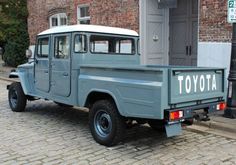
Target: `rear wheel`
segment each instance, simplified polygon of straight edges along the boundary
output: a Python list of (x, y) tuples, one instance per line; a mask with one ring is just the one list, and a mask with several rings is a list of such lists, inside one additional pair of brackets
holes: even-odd
[(26, 106), (27, 99), (24, 93), (20, 83), (18, 82), (14, 82), (16, 83), (12, 83), (9, 88), (8, 98), (9, 100), (9, 104), (12, 110), (12, 111), (17, 112), (21, 112), (25, 110), (25, 106)]
[(111, 146), (115, 145), (122, 140), (124, 134), (125, 128), (125, 122), (123, 117), (119, 114), (117, 109), (116, 106), (113, 101), (105, 100), (100, 100), (96, 102), (95, 102), (92, 107), (89, 113), (89, 124), (92, 135), (96, 142), (106, 146)]

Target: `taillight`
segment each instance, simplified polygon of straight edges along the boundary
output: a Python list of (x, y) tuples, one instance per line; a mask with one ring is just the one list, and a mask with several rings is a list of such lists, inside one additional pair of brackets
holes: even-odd
[(217, 110), (225, 110), (226, 108), (226, 103), (224, 102), (217, 104)]
[(176, 111), (170, 112), (170, 120), (177, 120), (182, 118), (183, 116), (183, 111), (179, 110), (180, 111)]

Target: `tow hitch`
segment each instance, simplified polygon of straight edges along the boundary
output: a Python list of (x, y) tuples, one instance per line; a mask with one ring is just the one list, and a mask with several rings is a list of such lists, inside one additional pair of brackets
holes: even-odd
[(210, 119), (206, 110), (203, 110), (205, 111), (200, 113), (194, 112), (193, 117), (195, 119), (198, 121), (209, 121)]

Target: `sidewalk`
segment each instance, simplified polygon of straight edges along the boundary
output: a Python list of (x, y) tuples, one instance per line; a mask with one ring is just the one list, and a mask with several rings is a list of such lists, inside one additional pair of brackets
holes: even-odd
[(222, 129), (226, 131), (235, 131), (236, 134), (236, 119), (232, 119), (224, 117), (223, 116), (224, 112), (220, 111), (222, 112), (219, 112), (211, 116), (210, 115), (211, 120), (207, 122), (201, 122), (201, 124), (199, 122), (199, 125), (202, 125), (206, 126), (210, 128)]
[[(227, 132), (234, 133), (236, 134), (236, 119), (231, 119), (223, 117), (223, 113), (225, 113), (221, 111), (217, 113), (210, 116), (210, 119), (212, 120), (205, 122), (199, 122), (195, 121), (193, 126), (189, 126), (190, 129), (196, 129), (195, 125), (196, 126), (199, 126), (213, 130), (219, 130)], [(0, 59), (0, 80), (11, 81), (8, 77), (12, 69), (16, 69), (15, 68), (11, 67), (8, 67), (4, 66), (4, 62)]]
[(206, 132), (216, 133), (217, 134), (222, 135), (227, 137), (236, 139), (236, 119), (232, 119), (224, 117), (223, 116), (224, 112), (222, 111), (220, 111), (214, 114), (210, 115), (210, 121), (204, 122), (203, 121), (201, 122), (195, 121), (193, 125), (188, 127), (189, 128), (195, 130)]
[(8, 80), (8, 77), (12, 69), (16, 69), (13, 67), (3, 66), (5, 65), (0, 56), (0, 79), (4, 80)]

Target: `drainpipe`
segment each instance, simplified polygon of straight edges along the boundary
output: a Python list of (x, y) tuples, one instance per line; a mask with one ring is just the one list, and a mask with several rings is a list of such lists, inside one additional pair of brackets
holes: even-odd
[(232, 41), (231, 57), (230, 68), (228, 80), (228, 88), (227, 103), (227, 107), (224, 113), (224, 116), (228, 118), (236, 118), (236, 23), (233, 23)]

